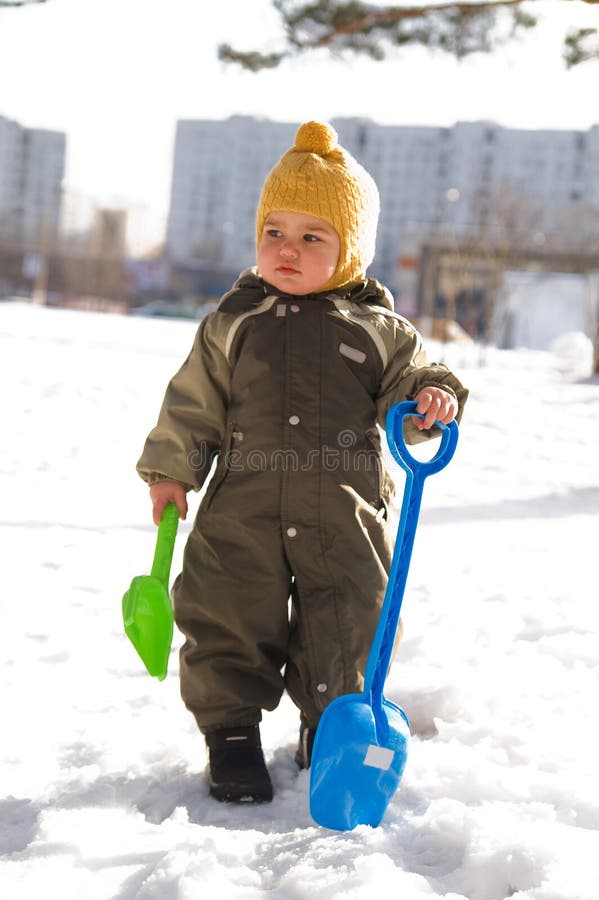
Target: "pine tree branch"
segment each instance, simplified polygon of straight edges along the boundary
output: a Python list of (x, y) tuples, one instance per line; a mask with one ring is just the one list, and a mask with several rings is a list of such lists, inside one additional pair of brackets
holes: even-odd
[(594, 28), (584, 28), (568, 34), (565, 39), (563, 55), (564, 60), (568, 69), (592, 59), (599, 59), (599, 31)]
[[(408, 6), (378, 6), (358, 0), (321, 0), (317, 2), (299, 2), (295, 0), (271, 0), (281, 18), (286, 44), (279, 52), (237, 51), (229, 45), (221, 45), (218, 49), (219, 58), (228, 62), (234, 62), (252, 71), (276, 67), (285, 59), (308, 51), (326, 48), (332, 53), (350, 51), (367, 55), (377, 60), (385, 59), (386, 49), (416, 44), (455, 55), (459, 59), (476, 52), (491, 52), (521, 31), (537, 25), (537, 18), (529, 13), (532, 0), (451, 0), (432, 5), (427, 3)], [(583, 36), (571, 37), (563, 56), (569, 67), (596, 56), (589, 48), (588, 28)], [(503, 36), (497, 29), (498, 16), (502, 13), (511, 21), (511, 29)], [(588, 4), (599, 4), (599, 0), (580, 0)], [(560, 2), (577, 2), (577, 0), (560, 0)]]
[[(437, 16), (439, 17), (448, 12), (474, 18), (475, 16), (500, 8), (502, 9), (521, 6), (527, 0), (482, 0), (482, 2), (450, 2), (426, 6), (369, 8), (370, 10), (347, 24), (332, 28), (318, 40), (298, 45), (305, 48), (314, 49), (328, 45), (341, 36), (367, 32), (377, 29), (388, 29), (394, 25), (403, 21)], [(599, 2), (599, 0), (590, 0), (590, 2)]]
[(47, 0), (0, 0), (0, 8), (13, 8), (22, 7), (36, 3), (45, 3)]

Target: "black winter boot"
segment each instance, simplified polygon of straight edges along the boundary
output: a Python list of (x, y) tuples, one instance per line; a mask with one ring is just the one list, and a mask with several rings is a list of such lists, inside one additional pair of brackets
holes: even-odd
[(210, 794), (218, 800), (228, 802), (271, 802), (273, 795), (272, 783), (264, 759), (261, 744), (259, 726), (221, 729), (207, 734), (206, 739), (209, 757), (207, 772), (210, 788)]
[(316, 731), (316, 727), (311, 727), (302, 723), (300, 726), (300, 732), (298, 746), (295, 756), (295, 762), (301, 770), (310, 768), (313, 745)]

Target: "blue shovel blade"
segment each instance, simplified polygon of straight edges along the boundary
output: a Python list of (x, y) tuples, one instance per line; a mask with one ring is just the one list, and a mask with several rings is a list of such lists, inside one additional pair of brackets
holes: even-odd
[[(406, 764), (409, 726), (405, 713), (395, 704), (383, 699), (384, 728), (377, 727), (373, 710), (364, 694), (348, 694), (335, 699), (325, 710), (317, 729), (311, 760), (310, 811), (314, 820), (322, 826), (339, 831), (350, 830), (361, 824), (375, 827), (380, 823), (401, 779)], [(376, 735), (385, 732), (382, 742)]]

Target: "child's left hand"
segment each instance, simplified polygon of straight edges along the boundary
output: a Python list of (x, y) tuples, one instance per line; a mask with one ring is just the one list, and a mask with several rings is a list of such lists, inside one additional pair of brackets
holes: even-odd
[(458, 409), (458, 404), (456, 399), (453, 395), (439, 387), (426, 387), (421, 389), (415, 398), (417, 404), (416, 411), (424, 415), (424, 418), (413, 417), (413, 421), (419, 431), (431, 428), (436, 420), (444, 424), (449, 424), (456, 416)]

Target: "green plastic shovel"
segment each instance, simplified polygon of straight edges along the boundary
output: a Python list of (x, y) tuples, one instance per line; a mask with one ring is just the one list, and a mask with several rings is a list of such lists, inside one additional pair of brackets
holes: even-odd
[(168, 503), (164, 510), (158, 530), (154, 558), (150, 576), (135, 576), (122, 600), (122, 611), (125, 632), (141, 658), (149, 674), (162, 681), (166, 677), (174, 627), (174, 617), (168, 589), (170, 570), (178, 526), (179, 514), (175, 503)]

